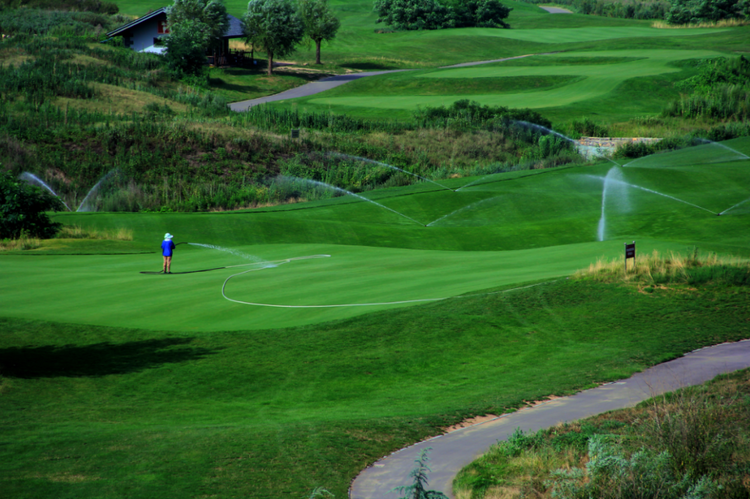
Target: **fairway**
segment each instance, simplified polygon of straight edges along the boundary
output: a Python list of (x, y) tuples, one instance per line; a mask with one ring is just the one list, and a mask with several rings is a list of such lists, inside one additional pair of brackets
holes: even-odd
[[(403, 95), (407, 90), (400, 92), (396, 89), (387, 88), (402, 95), (375, 95), (358, 92), (358, 82), (335, 91), (342, 96), (330, 97), (321, 96), (307, 99), (307, 103), (319, 106), (339, 106), (390, 109), (416, 109), (420, 107), (446, 105), (461, 99), (469, 98), (482, 104), (497, 106), (526, 107), (536, 109), (569, 105), (606, 96), (627, 80), (676, 72), (681, 70), (669, 64), (686, 59), (703, 59), (722, 56), (720, 52), (699, 50), (619, 50), (615, 51), (577, 51), (535, 56), (540, 66), (514, 66), (511, 61), (490, 65), (412, 73), (407, 76), (398, 75), (404, 87), (408, 88), (408, 78), (438, 80), (491, 78), (495, 79), (529, 77), (576, 77), (571, 81), (551, 89), (484, 93), (479, 94)], [(566, 58), (591, 58), (592, 65), (561, 65), (554, 62)], [(598, 65), (597, 60), (608, 58), (632, 58), (623, 62)], [(395, 76), (385, 75), (376, 78), (387, 81)]]
[[(61, 214), (56, 217), (66, 223), (96, 223), (135, 229), (134, 254), (75, 255), (75, 245), (48, 255), (2, 257), (5, 278), (0, 283), (0, 292), (6, 297), (0, 307), (3, 316), (97, 325), (180, 331), (204, 331), (282, 328), (344, 319), (378, 310), (414, 305), (471, 293), (563, 277), (599, 258), (617, 256), (623, 240), (638, 239), (640, 251), (685, 251), (692, 247), (748, 255), (744, 215), (750, 207), (750, 162), (742, 151), (750, 151), (748, 138), (722, 144), (708, 144), (638, 160), (623, 167), (608, 162), (592, 166), (547, 171), (536, 174), (501, 174), (450, 181), (455, 191), (418, 186), (373, 192), (377, 205), (346, 196), (304, 205), (245, 212), (194, 215), (186, 214)], [(166, 230), (175, 234), (180, 241), (220, 247), (178, 246), (172, 270), (178, 272), (229, 268), (169, 276), (139, 272), (160, 270), (159, 254), (143, 254), (148, 239), (153, 248)], [(686, 165), (689, 157), (722, 162)]]

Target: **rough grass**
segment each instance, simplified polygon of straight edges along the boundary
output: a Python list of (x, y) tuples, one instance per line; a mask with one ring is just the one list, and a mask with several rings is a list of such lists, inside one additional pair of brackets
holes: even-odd
[(122, 227), (115, 229), (108, 230), (108, 229), (99, 230), (88, 228), (84, 228), (78, 225), (64, 225), (57, 235), (57, 238), (66, 239), (102, 239), (122, 241), (133, 241), (133, 230), (128, 228)]
[(600, 259), (593, 263), (587, 269), (576, 272), (575, 277), (579, 279), (592, 279), (599, 282), (614, 282), (621, 281), (645, 284), (678, 283), (683, 284), (692, 283), (699, 279), (708, 279), (712, 277), (719, 280), (732, 279), (738, 279), (742, 282), (750, 281), (750, 262), (745, 258), (728, 257), (710, 253), (701, 256), (697, 249), (690, 254), (686, 255), (672, 252), (667, 255), (662, 255), (656, 250), (649, 254), (637, 256), (636, 260), (628, 259), (628, 268), (626, 272), (623, 258), (611, 260)]
[(21, 251), (37, 249), (42, 246), (42, 241), (38, 238), (30, 237), (23, 233), (20, 237), (14, 239), (6, 238), (0, 240), (0, 251)]
[[(554, 489), (561, 484), (559, 470), (585, 470), (590, 459), (607, 459), (615, 454), (591, 455), (586, 446), (599, 434), (613, 444), (614, 452), (629, 459), (638, 450), (652, 456), (664, 452), (668, 453), (673, 473), (687, 477), (694, 482), (705, 476), (719, 486), (710, 496), (717, 498), (744, 497), (747, 493), (750, 456), (747, 452), (750, 434), (750, 370), (741, 370), (734, 373), (723, 375), (701, 386), (687, 388), (642, 402), (635, 408), (616, 411), (541, 431), (533, 435), (516, 435), (507, 442), (498, 443), (487, 453), (461, 471), (454, 482), (456, 497), (464, 499), (516, 498), (532, 496), (542, 498), (559, 497), (561, 491)], [(605, 482), (610, 487), (600, 495), (614, 498), (627, 497), (625, 491), (644, 476), (630, 476), (617, 483)], [(581, 489), (594, 481), (589, 469), (581, 474), (579, 482), (573, 486)]]

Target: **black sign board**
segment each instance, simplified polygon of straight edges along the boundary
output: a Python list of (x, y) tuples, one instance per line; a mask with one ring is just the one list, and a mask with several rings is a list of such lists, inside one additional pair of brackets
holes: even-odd
[(291, 137), (292, 139), (296, 139), (299, 138), (300, 130), (298, 129), (291, 129)]
[(635, 242), (634, 240), (631, 244), (625, 243), (625, 269), (627, 272), (627, 261), (629, 258), (633, 258), (635, 263), (636, 253), (636, 247)]

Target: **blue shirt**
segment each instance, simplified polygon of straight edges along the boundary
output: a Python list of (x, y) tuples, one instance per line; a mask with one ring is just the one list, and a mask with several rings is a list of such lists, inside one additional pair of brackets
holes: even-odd
[(172, 250), (175, 249), (175, 245), (171, 239), (169, 240), (164, 240), (161, 245), (163, 252), (163, 256), (167, 256), (171, 257), (172, 255)]

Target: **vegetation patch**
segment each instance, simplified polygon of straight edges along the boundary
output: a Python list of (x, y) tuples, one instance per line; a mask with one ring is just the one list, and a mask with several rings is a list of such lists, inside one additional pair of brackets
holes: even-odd
[(750, 437), (750, 369), (720, 376), (701, 386), (684, 389), (642, 402), (636, 408), (616, 411), (573, 423), (564, 424), (533, 434), (525, 434), (518, 429), (507, 441), (494, 445), (488, 453), (461, 471), (454, 482), (455, 495), (460, 499), (499, 497), (514, 498), (528, 496), (566, 498), (586, 497), (615, 498), (653, 496), (669, 498), (690, 497), (723, 498), (742, 497), (747, 494), (750, 460), (746, 450)]

